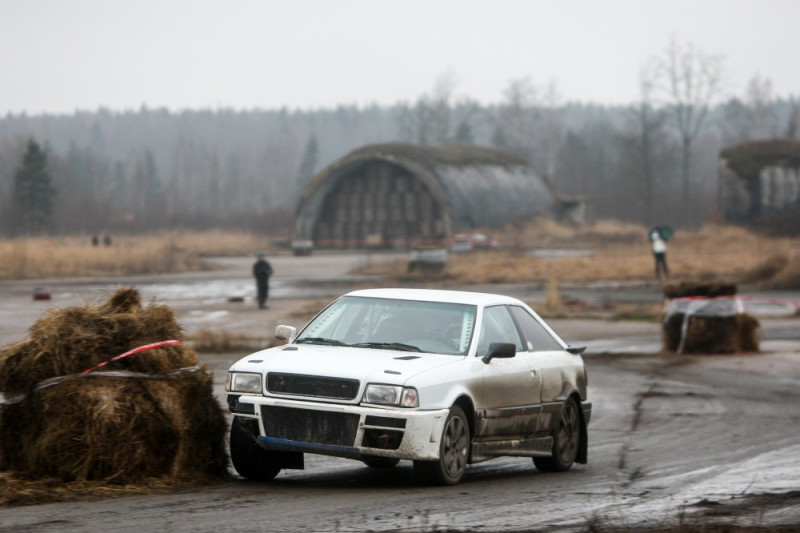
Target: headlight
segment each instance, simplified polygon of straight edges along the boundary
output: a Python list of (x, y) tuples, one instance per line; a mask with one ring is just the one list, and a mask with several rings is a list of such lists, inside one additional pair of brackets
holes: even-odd
[(402, 407), (418, 407), (418, 397), (416, 389), (406, 387), (391, 385), (368, 384), (365, 391), (364, 397), (364, 401), (368, 403), (391, 405), (398, 405)]
[(261, 394), (262, 390), (261, 383), (261, 375), (254, 373), (232, 372), (228, 372), (225, 385), (226, 391), (232, 392), (251, 393)]

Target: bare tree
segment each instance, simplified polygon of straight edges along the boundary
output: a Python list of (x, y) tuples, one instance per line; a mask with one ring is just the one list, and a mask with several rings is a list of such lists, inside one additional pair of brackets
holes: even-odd
[(634, 135), (633, 144), (636, 148), (637, 159), (635, 173), (640, 179), (642, 190), (644, 215), (642, 219), (648, 222), (654, 222), (648, 219), (653, 216), (653, 204), (656, 176), (656, 159), (657, 145), (661, 142), (663, 126), (665, 121), (663, 111), (659, 110), (656, 101), (656, 93), (658, 81), (658, 70), (652, 62), (642, 67), (639, 72), (639, 100), (630, 108), (634, 126)]
[(448, 71), (438, 77), (435, 83), (433, 91), (429, 99), (429, 106), (431, 114), (432, 139), (435, 144), (445, 144), (451, 141), (452, 120), (451, 101), (453, 99), (457, 81), (456, 77), (452, 72)]
[(556, 173), (556, 162), (559, 148), (563, 141), (564, 135), (563, 128), (561, 96), (556, 81), (552, 80), (548, 85), (544, 93), (541, 109), (541, 121), (539, 122), (540, 144), (542, 146), (545, 168), (545, 172), (548, 177), (553, 177)]
[(455, 76), (448, 71), (436, 79), (433, 90), (430, 94), (422, 94), (412, 107), (404, 107), (401, 112), (399, 123), (402, 137), (418, 144), (445, 144), (451, 142), (452, 138), (451, 133), (452, 114), (451, 103), (457, 83)]
[(534, 162), (535, 148), (533, 142), (535, 134), (535, 112), (534, 108), (537, 102), (537, 91), (528, 77), (512, 80), (504, 92), (504, 101), (498, 116), (498, 130), (495, 137), (502, 137), (505, 148), (530, 161)]
[(663, 56), (655, 59), (657, 67), (660, 71), (663, 82), (661, 90), (666, 100), (666, 104), (674, 123), (681, 141), (681, 161), (682, 197), (686, 213), (690, 212), (690, 180), (692, 147), (698, 136), (707, 125), (711, 106), (715, 99), (719, 97), (723, 89), (724, 61), (722, 57), (707, 54), (697, 49), (691, 44), (681, 45), (672, 39)]
[(774, 99), (772, 85), (771, 81), (758, 75), (754, 75), (749, 81), (746, 90), (746, 101), (748, 123), (752, 132), (751, 137), (772, 137), (778, 134), (777, 118), (773, 108)]

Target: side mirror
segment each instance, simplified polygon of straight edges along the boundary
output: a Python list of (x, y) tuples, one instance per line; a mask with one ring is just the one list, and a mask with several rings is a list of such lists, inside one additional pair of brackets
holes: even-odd
[(585, 345), (580, 345), (572, 346), (574, 345), (569, 345), (566, 347), (566, 351), (571, 354), (576, 355), (583, 353), (585, 351), (586, 347)]
[(516, 346), (512, 343), (495, 342), (490, 344), (488, 353), (482, 357), (482, 361), (487, 364), (494, 358), (513, 358), (516, 354)]
[(295, 327), (286, 325), (277, 325), (275, 333), (275, 337), (280, 340), (288, 342), (292, 342), (296, 335), (297, 331)]

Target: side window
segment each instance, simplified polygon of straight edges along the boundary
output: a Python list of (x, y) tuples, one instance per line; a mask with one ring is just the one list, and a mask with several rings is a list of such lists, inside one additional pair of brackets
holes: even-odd
[(525, 338), (525, 342), (527, 351), (559, 350), (563, 347), (551, 336), (549, 332), (544, 329), (540, 323), (523, 308), (516, 306), (511, 306), (510, 310), (521, 329)]
[(490, 344), (494, 342), (503, 342), (514, 343), (517, 351), (524, 351), (523, 346), (515, 323), (505, 306), (487, 307), (484, 311), (477, 351), (477, 356), (481, 357), (485, 355), (488, 351)]

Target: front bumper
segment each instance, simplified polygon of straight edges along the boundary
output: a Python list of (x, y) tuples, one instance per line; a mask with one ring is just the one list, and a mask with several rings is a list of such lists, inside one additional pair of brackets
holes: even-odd
[(425, 410), (334, 404), (243, 395), (237, 399), (237, 416), (257, 419), (259, 426), (258, 442), (261, 447), (272, 450), (309, 453), (359, 459), (366, 457), (385, 457), (412, 460), (435, 460), (439, 458), (440, 440), (444, 423), (449, 413), (449, 409)]

